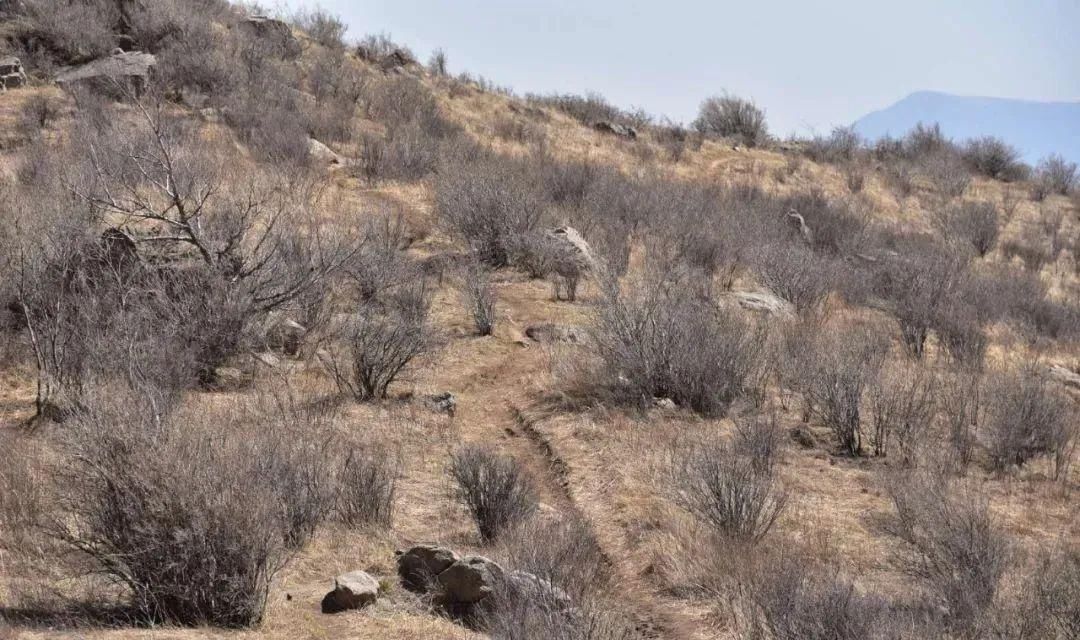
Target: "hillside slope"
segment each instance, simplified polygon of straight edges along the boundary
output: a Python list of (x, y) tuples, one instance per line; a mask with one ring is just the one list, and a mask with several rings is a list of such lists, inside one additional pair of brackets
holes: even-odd
[(989, 136), (998, 136), (1019, 149), (1025, 161), (1033, 165), (1046, 156), (1058, 154), (1073, 162), (1080, 162), (1080, 102), (1041, 102), (1011, 99), (961, 96), (929, 91), (914, 93), (887, 107), (859, 118), (853, 125), (861, 135), (873, 140), (889, 135), (896, 137), (903, 135), (919, 123), (939, 123), (947, 136), (960, 140)]

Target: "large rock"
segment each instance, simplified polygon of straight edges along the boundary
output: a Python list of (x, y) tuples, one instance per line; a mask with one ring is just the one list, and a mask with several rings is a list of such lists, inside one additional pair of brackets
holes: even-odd
[(632, 140), (636, 139), (638, 135), (636, 129), (630, 126), (606, 121), (601, 121), (594, 124), (593, 127), (597, 131)]
[(452, 550), (434, 545), (417, 545), (404, 552), (398, 552), (397, 562), (399, 575), (403, 585), (408, 590), (421, 593), (426, 592), (430, 584), (443, 572), (459, 560), (458, 555)]
[(27, 78), (19, 58), (15, 57), (4, 57), (0, 59), (0, 90), (6, 90), (25, 86)]
[(321, 605), (322, 613), (335, 613), (352, 609), (358, 609), (373, 603), (377, 600), (379, 592), (379, 581), (365, 571), (354, 571), (336, 577), (334, 583), (334, 589), (323, 598)]
[(346, 163), (341, 156), (323, 143), (313, 138), (308, 138), (308, 145), (309, 153), (313, 159), (324, 164), (335, 166), (342, 166)]
[(505, 577), (505, 582), (508, 593), (512, 598), (526, 600), (536, 605), (548, 608), (562, 610), (572, 607), (573, 602), (571, 597), (562, 589), (546, 580), (524, 571), (511, 571)]
[(56, 77), (57, 84), (65, 88), (71, 88), (82, 85), (93, 85), (97, 88), (108, 93), (121, 89), (139, 94), (147, 87), (157, 62), (156, 57), (152, 54), (140, 52), (119, 52), (106, 58), (98, 59), (86, 64), (62, 70)]
[(288, 24), (280, 20), (265, 16), (259, 15), (250, 17), (238, 23), (238, 27), (254, 38), (266, 44), (278, 55), (289, 60), (297, 57), (303, 52), (300, 43), (293, 34)]
[(492, 594), (505, 577), (505, 572), (496, 562), (481, 556), (469, 556), (459, 560), (440, 573), (437, 578), (440, 589), (439, 596), (446, 605), (469, 605), (477, 603)]

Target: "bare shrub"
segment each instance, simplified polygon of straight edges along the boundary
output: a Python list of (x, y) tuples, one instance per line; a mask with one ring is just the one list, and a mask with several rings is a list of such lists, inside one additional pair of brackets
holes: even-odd
[(337, 516), (349, 526), (374, 525), (389, 527), (392, 521), (394, 500), (399, 473), (400, 461), (382, 447), (353, 447), (346, 456), (337, 480), (337, 492), (335, 506)]
[(952, 153), (954, 149), (952, 142), (944, 135), (938, 123), (929, 125), (919, 122), (905, 136), (902, 141), (902, 147), (906, 156), (911, 159), (917, 159), (936, 155)]
[(782, 428), (775, 414), (754, 417), (735, 420), (736, 429), (733, 444), (735, 454), (747, 457), (757, 466), (765, 470), (771, 471), (780, 460), (788, 437)]
[(933, 327), (940, 343), (944, 348), (945, 354), (953, 363), (978, 370), (982, 365), (988, 344), (988, 340), (982, 328), (984, 318), (980, 317), (978, 309), (972, 306), (970, 300), (956, 299), (948, 299), (937, 311)]
[(432, 52), (427, 65), (429, 71), (433, 76), (444, 78), (449, 76), (447, 56), (443, 49), (437, 49)]
[(811, 412), (832, 430), (842, 450), (849, 455), (858, 456), (863, 454), (862, 421), (863, 395), (878, 373), (887, 346), (876, 332), (869, 328), (855, 328), (819, 337), (812, 347), (814, 356), (803, 373), (803, 378), (799, 384), (808, 401)]
[(691, 143), (691, 132), (681, 124), (672, 121), (664, 120), (653, 129), (656, 140), (665, 151), (671, 161), (677, 163), (681, 161)]
[(757, 571), (743, 581), (735, 603), (746, 611), (737, 617), (745, 638), (766, 637), (787, 640), (860, 640), (874, 637), (886, 627), (889, 604), (879, 597), (861, 594), (852, 583), (834, 570), (814, 566), (807, 558), (790, 551), (783, 550), (763, 562)]
[(693, 125), (698, 132), (704, 136), (734, 137), (748, 147), (760, 146), (766, 142), (768, 135), (765, 112), (753, 102), (728, 94), (708, 98), (701, 103), (698, 116)]
[(638, 128), (642, 128), (649, 124), (649, 117), (641, 111), (626, 111), (610, 103), (601, 94), (590, 92), (584, 96), (572, 94), (558, 94), (544, 95), (528, 94), (525, 99), (533, 105), (553, 108), (568, 115), (586, 126), (592, 126), (599, 122), (610, 122)]
[(937, 153), (924, 158), (921, 163), (921, 171), (929, 180), (938, 193), (948, 199), (960, 198), (967, 191), (972, 179), (970, 171), (963, 161), (954, 154), (950, 153)]
[(936, 412), (938, 379), (918, 365), (902, 364), (885, 368), (869, 387), (868, 402), (872, 427), (869, 440), (875, 456), (890, 455), (903, 466), (914, 466), (919, 457), (920, 450), (928, 445), (927, 438)]
[(829, 293), (835, 279), (832, 262), (827, 258), (822, 257), (806, 247), (798, 245), (773, 243), (758, 248), (751, 259), (761, 278), (763, 284), (773, 292), (789, 302), (800, 312), (806, 312), (818, 308)]
[(675, 452), (671, 470), (674, 501), (718, 534), (731, 540), (746, 543), (757, 543), (768, 533), (786, 505), (787, 496), (775, 477), (773, 465), (744, 455), (731, 444), (715, 440), (691, 442)]
[(1039, 273), (1046, 264), (1053, 260), (1050, 251), (1039, 238), (1035, 238), (1029, 234), (1020, 239), (1011, 239), (1003, 242), (1001, 249), (1004, 256), (1010, 260), (1019, 258), (1025, 269), (1033, 273)]
[(330, 49), (344, 49), (343, 39), (347, 26), (339, 17), (317, 7), (316, 8), (300, 12), (293, 16), (293, 22), (319, 44)]
[(853, 163), (864, 147), (864, 142), (860, 136), (853, 127), (837, 127), (826, 137), (816, 136), (809, 141), (804, 151), (808, 157), (817, 162), (840, 163)]
[(537, 500), (529, 479), (517, 461), (511, 457), (501, 455), (483, 446), (475, 445), (461, 448), (452, 455), (449, 472), (456, 484), (455, 495), (467, 508), (477, 526), (481, 539), (488, 543), (497, 539), (506, 531), (527, 519), (537, 509)]
[(965, 203), (940, 210), (933, 218), (934, 225), (942, 234), (946, 241), (967, 244), (981, 257), (990, 252), (996, 244), (1000, 231), (1000, 215), (996, 206), (989, 202), (965, 202)]
[(436, 211), (442, 221), (452, 233), (464, 240), (472, 251), (483, 263), (496, 268), (509, 264), (512, 242), (538, 227), (544, 213), (544, 201), (523, 170), (512, 162), (493, 159), (483, 159), (474, 164), (446, 166), (438, 175), (436, 185)]
[(494, 122), (493, 129), (495, 136), (503, 140), (524, 144), (541, 144), (545, 139), (545, 134), (542, 128), (527, 120), (511, 116), (499, 116)]
[(1053, 458), (1055, 479), (1067, 469), (1072, 450), (1072, 443), (1076, 435), (1069, 400), (1036, 370), (1028, 368), (1006, 372), (993, 378), (988, 393), (988, 406), (985, 433), (991, 461), (996, 470), (1006, 470), (1014, 465), (1021, 466), (1035, 458), (1045, 455)]
[(956, 295), (965, 278), (965, 266), (963, 261), (932, 245), (921, 244), (909, 248), (909, 256), (900, 256), (883, 261), (875, 276), (873, 287), (874, 293), (884, 300), (900, 325), (902, 341), (907, 352), (914, 358), (922, 358), (930, 329), (936, 326), (940, 314), (940, 310), (947, 300)]
[(1078, 171), (1077, 164), (1069, 162), (1060, 156), (1055, 154), (1043, 159), (1037, 166), (1032, 187), (1033, 198), (1040, 201), (1050, 194), (1068, 195), (1077, 183), (1078, 177)]
[(931, 593), (948, 610), (947, 623), (955, 631), (964, 632), (975, 629), (985, 621), (985, 615), (993, 603), (1008, 560), (1008, 543), (992, 521), (986, 499), (971, 488), (951, 485), (933, 469), (914, 473), (908, 472), (889, 475), (887, 486), (898, 515), (899, 533), (911, 546), (916, 558), (909, 568), (912, 573), (923, 580)]
[(28, 19), (24, 22), (16, 22), (14, 26), (23, 30), (20, 40), (27, 43), (31, 59), (46, 68), (52, 65), (58, 66), (81, 63), (107, 55), (114, 46), (112, 27), (121, 19), (117, 3), (106, 0), (95, 0), (57, 3), (51, 0), (30, 0), (22, 3), (22, 11)]
[(511, 568), (527, 572), (566, 592), (574, 601), (583, 602), (603, 591), (612, 578), (612, 568), (604, 555), (588, 522), (576, 514), (568, 514), (556, 520), (545, 517), (528, 518), (504, 532), (500, 540), (501, 550)]
[(855, 160), (843, 164), (842, 171), (847, 186), (850, 192), (856, 194), (862, 192), (867, 182), (869, 171), (865, 163)]
[(495, 317), (495, 305), (496, 301), (495, 292), (490, 282), (490, 276), (483, 266), (478, 264), (472, 264), (467, 268), (462, 289), (462, 298), (473, 320), (477, 333), (482, 336), (491, 335), (494, 327)]
[(31, 133), (36, 133), (47, 128), (59, 116), (59, 108), (54, 99), (45, 94), (34, 94), (23, 105), (20, 118), (23, 129)]
[(731, 312), (717, 309), (714, 305), (686, 297), (679, 286), (650, 285), (636, 295), (610, 294), (604, 302), (593, 335), (593, 345), (600, 367), (595, 382), (622, 401), (649, 407), (655, 398), (669, 398), (704, 415), (722, 415), (733, 401), (746, 395), (758, 382), (763, 363), (764, 331)]
[(986, 177), (1007, 182), (1013, 182), (1026, 179), (1031, 169), (1021, 161), (1019, 151), (1002, 140), (989, 136), (969, 140), (962, 148), (962, 157), (974, 171)]
[(984, 412), (984, 402), (981, 396), (981, 376), (965, 372), (958, 372), (947, 380), (938, 394), (938, 399), (946, 429), (952, 462), (957, 471), (964, 473), (972, 461)]
[(327, 348), (320, 353), (320, 359), (341, 390), (360, 401), (380, 400), (387, 397), (389, 387), (415, 359), (432, 350), (436, 342), (433, 328), (429, 325), (430, 295), (426, 283), (408, 284), (380, 300), (359, 303), (357, 311), (328, 342)]
[[(66, 462), (56, 483), (59, 511), (50, 522), (49, 532), (92, 568), (126, 590), (137, 616), (148, 622), (235, 627), (251, 626), (261, 621), (271, 581), (328, 511), (332, 503), (325, 460), (327, 443), (310, 424), (257, 413), (258, 428), (220, 430), (224, 416), (192, 410), (161, 417), (146, 396), (129, 400), (112, 389), (99, 396), (105, 401), (81, 414), (65, 431)], [(235, 426), (239, 414), (233, 406), (226, 419)]]
[(1080, 550), (1067, 548), (1039, 554), (1032, 573), (1024, 582), (1018, 603), (1003, 612), (1005, 637), (1016, 638), (1046, 638), (1050, 640), (1066, 640), (1080, 635)]

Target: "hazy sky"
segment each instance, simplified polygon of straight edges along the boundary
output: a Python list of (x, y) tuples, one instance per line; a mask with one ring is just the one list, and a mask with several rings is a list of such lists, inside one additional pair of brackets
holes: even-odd
[(467, 70), (519, 92), (599, 92), (620, 106), (640, 106), (655, 114), (690, 121), (703, 97), (726, 90), (753, 99), (766, 109), (771, 129), (778, 134), (824, 132), (921, 89), (960, 94), (1050, 100), (1080, 100), (1080, 0), (755, 0), (725, 1), (553, 0), (530, 2), (507, 0), (381, 0), (293, 0), (289, 6), (321, 6), (346, 19), (352, 40), (370, 33), (386, 33), (414, 50), (423, 61), (439, 46), (446, 51), (452, 72)]

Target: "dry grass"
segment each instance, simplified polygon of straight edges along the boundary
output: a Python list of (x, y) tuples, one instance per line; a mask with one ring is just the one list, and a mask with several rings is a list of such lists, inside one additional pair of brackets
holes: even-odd
[[(451, 279), (434, 289), (430, 322), (448, 338), (442, 347), (410, 370), (381, 405), (345, 405), (342, 437), (360, 444), (378, 443), (402, 460), (393, 523), (389, 530), (356, 529), (330, 524), (277, 576), (261, 628), (241, 632), (165, 629), (80, 630), (77, 635), (95, 640), (150, 637), (189, 640), (200, 638), (477, 638), (481, 636), (434, 614), (405, 592), (395, 588), (372, 609), (336, 616), (320, 615), (317, 604), (337, 573), (362, 568), (393, 582), (393, 550), (417, 542), (438, 541), (463, 552), (481, 552), (481, 541), (465, 510), (446, 501), (448, 455), (462, 444), (484, 444), (516, 459), (534, 482), (543, 513), (580, 515), (595, 534), (601, 552), (611, 563), (611, 580), (638, 626), (661, 638), (730, 638), (734, 622), (706, 597), (683, 588), (690, 581), (686, 557), (692, 525), (671, 507), (659, 483), (668, 448), (683, 438), (734, 434), (734, 423), (727, 418), (704, 419), (679, 410), (650, 409), (641, 417), (603, 406), (575, 414), (551, 399), (552, 369), (566, 356), (522, 337), (525, 327), (543, 322), (582, 327), (593, 319), (600, 296), (593, 282), (585, 283), (576, 303), (554, 301), (549, 286), (504, 269), (490, 274), (499, 301), (493, 334), (479, 337)], [(605, 137), (558, 112), (529, 113), (514, 97), (475, 90), (454, 92), (446, 80), (425, 80), (433, 85), (442, 111), (471, 138), (491, 144), (495, 151), (519, 156), (529, 150), (530, 140), (491, 138), (495, 124), (509, 115), (529, 125), (555, 158), (590, 161), (629, 173), (645, 169), (674, 177), (732, 185), (752, 183), (780, 196), (797, 193), (813, 185), (838, 198), (853, 198), (841, 169), (803, 160), (796, 172), (784, 173), (790, 154), (769, 150), (737, 150), (715, 140), (685, 150), (679, 163), (671, 166), (659, 145), (647, 137), (632, 144)], [(887, 460), (841, 458), (821, 444), (808, 450), (791, 446), (776, 471), (791, 498), (770, 535), (797, 541), (821, 558), (838, 558), (859, 589), (891, 598), (908, 598), (919, 590), (892, 555), (897, 543), (883, 524), (893, 511), (878, 470)], [(1080, 516), (1075, 508), (1080, 464), (1055, 483), (1047, 460), (1033, 461), (1010, 479), (987, 473), (977, 457), (968, 473), (987, 496), (995, 521), (1021, 550), (1080, 544)], [(414, 237), (408, 253), (420, 259), (460, 248), (434, 224), (434, 193), (430, 182), (385, 181), (372, 188), (339, 171), (326, 187), (324, 219), (335, 222), (344, 212), (401, 210)], [(918, 178), (911, 197), (899, 197), (878, 177), (869, 177), (856, 197), (879, 224), (915, 232), (932, 230), (933, 186)], [(0, 369), (0, 446), (15, 438), (33, 410), (33, 389), (27, 369)], [(1076, 204), (1052, 195), (1044, 203), (1021, 202), (1002, 228), (1000, 245), (1037, 226), (1041, 207), (1065, 212), (1063, 235), (1076, 232)], [(258, 373), (260, 382), (286, 376), (295, 392), (309, 399), (333, 394), (332, 384), (312, 366), (300, 363)], [(991, 329), (987, 360), (1026, 359), (1033, 353), (1007, 329)], [(0, 94), (0, 131), (9, 131), (29, 95), (52, 90), (36, 88)], [(413, 397), (446, 391), (456, 394), (458, 406), (455, 418), (435, 415)], [(1040, 274), (1053, 295), (1076, 290), (1076, 272), (1050, 265)], [(784, 409), (779, 391), (770, 387), (766, 395), (784, 432), (802, 423), (797, 404)], [(1000, 202), (1005, 185), (977, 177), (964, 195), (964, 200)], [(1056, 361), (1080, 363), (1080, 346), (1052, 342), (1038, 345)], [(70, 638), (74, 631), (27, 628), (20, 638)], [(0, 139), (0, 166), (11, 167), (23, 149)], [(0, 547), (0, 600), (7, 603), (12, 580)], [(830, 442), (829, 429), (814, 419), (807, 426), (820, 443)], [(857, 312), (830, 300), (826, 312), (848, 319)], [(1008, 260), (997, 248), (984, 258), (994, 265)], [(633, 248), (630, 271), (640, 268), (640, 247)], [(655, 161), (642, 160), (642, 148), (653, 148)], [(375, 122), (357, 121), (358, 128), (378, 128)]]

